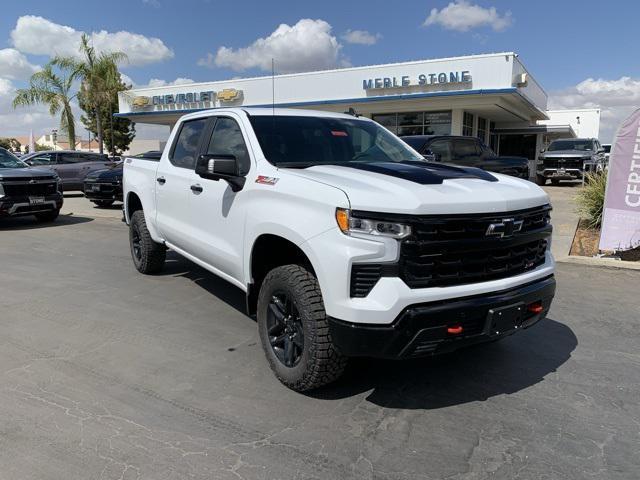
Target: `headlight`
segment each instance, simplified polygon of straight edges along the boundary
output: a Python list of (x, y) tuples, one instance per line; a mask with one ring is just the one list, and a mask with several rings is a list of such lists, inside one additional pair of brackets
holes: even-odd
[(410, 226), (400, 223), (384, 221), (372, 219), (355, 218), (351, 216), (349, 210), (338, 208), (336, 211), (336, 220), (341, 231), (347, 235), (354, 234), (364, 234), (376, 236), (381, 236), (401, 239), (411, 234), (411, 230)]

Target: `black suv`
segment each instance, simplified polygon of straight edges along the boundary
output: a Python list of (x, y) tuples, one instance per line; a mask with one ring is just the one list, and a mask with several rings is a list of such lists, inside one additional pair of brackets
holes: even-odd
[(477, 138), (465, 136), (439, 135), (414, 135), (400, 138), (425, 157), (426, 160), (471, 167), (475, 167), (494, 172), (513, 176), (529, 180), (529, 172), (528, 159), (523, 157), (506, 157), (497, 155)]
[(38, 220), (43, 222), (56, 220), (63, 203), (62, 189), (57, 174), (50, 169), (40, 168), (31, 168), (12, 154), (3, 148), (0, 148), (0, 217), (7, 216), (19, 216), (34, 215)]

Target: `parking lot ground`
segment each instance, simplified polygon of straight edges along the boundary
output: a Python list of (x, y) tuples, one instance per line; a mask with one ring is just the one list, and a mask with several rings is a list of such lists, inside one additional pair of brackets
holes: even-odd
[(182, 258), (170, 254), (166, 269), (160, 276), (139, 276), (130, 262), (126, 226), (119, 221), (119, 211), (109, 217), (93, 215), (93, 206), (79, 205), (53, 225), (41, 226), (26, 218), (0, 222), (0, 479), (287, 479), (604, 479), (638, 479), (640, 469), (640, 310), (637, 299), (639, 273), (559, 263), (557, 297), (547, 320), (504, 341), (437, 358), (398, 362), (354, 360), (343, 379), (329, 388), (304, 396), (286, 389), (271, 374), (260, 347), (254, 321), (243, 314), (243, 293)]
[(550, 197), (553, 208), (552, 215), (553, 229), (554, 227), (552, 246), (552, 251), (557, 261), (567, 257), (570, 251), (579, 218), (576, 208), (575, 198), (581, 186), (581, 182), (564, 182), (557, 186), (546, 185), (544, 189)]

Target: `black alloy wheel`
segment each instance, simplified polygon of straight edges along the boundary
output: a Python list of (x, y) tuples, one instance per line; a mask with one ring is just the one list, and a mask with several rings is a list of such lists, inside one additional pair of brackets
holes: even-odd
[(142, 262), (142, 241), (138, 225), (136, 224), (131, 224), (131, 243), (132, 251), (134, 258), (137, 262)]
[(304, 331), (302, 321), (296, 305), (288, 294), (282, 291), (277, 291), (272, 295), (271, 300), (268, 306), (267, 317), (267, 327), (269, 342), (274, 353), (278, 360), (285, 366), (289, 368), (293, 368), (299, 363), (304, 351)]

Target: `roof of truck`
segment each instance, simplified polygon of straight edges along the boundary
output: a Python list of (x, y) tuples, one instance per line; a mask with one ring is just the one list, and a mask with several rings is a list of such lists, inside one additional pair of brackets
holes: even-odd
[[(357, 118), (350, 114), (306, 109), (277, 108), (265, 107), (231, 107), (227, 108), (218, 108), (205, 110), (196, 112), (187, 115), (183, 118), (198, 118), (215, 115), (226, 112), (245, 113), (251, 116), (306, 116), (332, 118), (341, 118), (350, 119)], [(365, 117), (357, 117), (359, 118), (367, 120)]]

